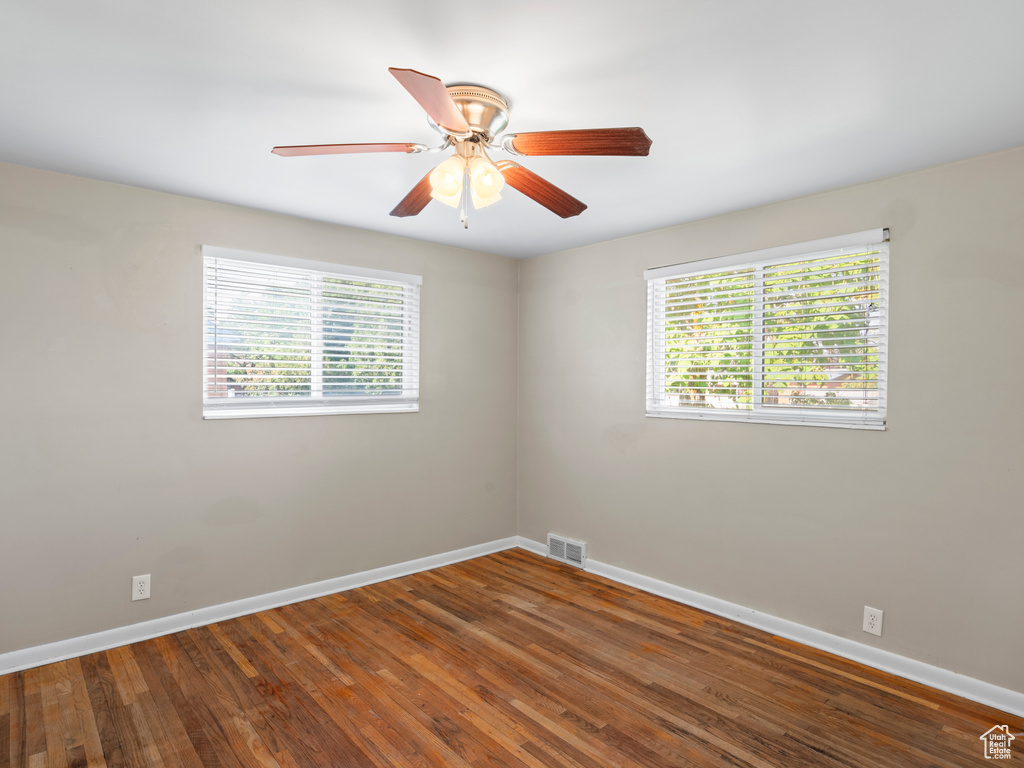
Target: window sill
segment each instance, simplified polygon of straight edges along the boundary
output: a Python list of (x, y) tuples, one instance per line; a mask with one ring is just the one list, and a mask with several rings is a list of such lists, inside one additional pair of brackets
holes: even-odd
[(317, 406), (237, 407), (225, 408), (227, 407), (204, 408), (203, 420), (215, 420), (309, 416), (374, 414), (389, 413), (414, 413), (419, 411), (418, 403), (396, 403), (372, 405), (367, 404), (336, 406)]
[(784, 425), (884, 431), (886, 427), (884, 419), (838, 419), (828, 420), (819, 416), (809, 415), (797, 417), (781, 418), (777, 416), (760, 415), (749, 412), (738, 413), (720, 412), (705, 412), (666, 410), (648, 410), (645, 415), (652, 418), (679, 419)]

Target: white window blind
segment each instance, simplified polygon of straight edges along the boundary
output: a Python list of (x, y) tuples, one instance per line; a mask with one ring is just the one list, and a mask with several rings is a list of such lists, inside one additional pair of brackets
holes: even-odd
[(414, 411), (418, 410), (419, 322), (420, 277), (204, 246), (204, 418), (222, 418)]
[(661, 417), (756, 421), (773, 423), (881, 429), (885, 427), (888, 292), (888, 230), (882, 229), (768, 250), (648, 270), (647, 415)]

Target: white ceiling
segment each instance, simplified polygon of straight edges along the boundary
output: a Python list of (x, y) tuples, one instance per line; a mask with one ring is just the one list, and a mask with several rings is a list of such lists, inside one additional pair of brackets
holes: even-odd
[[(177, 0), (161, 3), (132, 0), (15, 0), (4, 3), (0, 33), (0, 160), (517, 257), (561, 250), (1024, 144), (1024, 2), (1020, 0), (640, 0), (527, 0), (479, 5), (421, 0)], [(535, 157), (518, 161), (590, 205), (579, 217), (563, 220), (511, 189), (499, 204), (472, 214), (469, 231), (462, 230), (456, 211), (434, 202), (417, 218), (395, 219), (387, 214), (440, 156), (387, 154), (284, 158), (269, 154), (273, 145), (358, 142), (441, 143), (417, 104), (387, 71), (389, 66), (418, 69), (449, 82), (476, 82), (500, 91), (512, 101), (510, 132), (641, 125), (654, 141), (650, 157)]]

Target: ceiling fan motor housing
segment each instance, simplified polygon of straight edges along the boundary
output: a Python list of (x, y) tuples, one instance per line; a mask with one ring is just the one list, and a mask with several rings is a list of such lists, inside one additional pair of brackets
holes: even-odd
[[(510, 102), (503, 96), (494, 90), (479, 85), (466, 83), (446, 84), (446, 89), (474, 133), (483, 135), (486, 140), (491, 140), (505, 128), (509, 121)], [(443, 134), (447, 133), (431, 120), (431, 124)]]

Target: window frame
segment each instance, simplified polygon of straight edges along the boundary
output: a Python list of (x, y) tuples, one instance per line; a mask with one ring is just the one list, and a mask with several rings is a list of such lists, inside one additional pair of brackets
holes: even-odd
[[(882, 228), (852, 234), (646, 270), (644, 274), (648, 289), (647, 328), (646, 415), (655, 418), (691, 419), (882, 430), (886, 428), (886, 401), (888, 357), (889, 271), (889, 229)], [(845, 411), (827, 407), (780, 407), (764, 403), (763, 378), (765, 374), (764, 349), (764, 269), (770, 267), (858, 254), (878, 250), (878, 267), (877, 348), (877, 408)], [(752, 270), (750, 375), (751, 408), (704, 407), (668, 404), (667, 385), (669, 368), (664, 362), (666, 358), (667, 308), (658, 306), (658, 289), (664, 292), (667, 281), (675, 278), (722, 274), (732, 271)]]
[[(418, 412), (419, 398), (420, 291), (423, 276), (207, 245), (200, 248), (203, 275), (202, 346), (203, 418), (207, 420), (325, 415)], [(211, 352), (216, 346), (216, 318), (211, 316), (215, 302), (210, 295), (213, 289), (210, 271), (213, 263), (218, 261), (246, 264), (304, 273), (314, 286), (310, 295), (310, 325), (309, 396), (211, 397), (209, 391)], [(323, 335), (324, 311), (316, 312), (315, 307), (324, 308), (319, 299), (323, 278), (390, 285), (398, 288), (405, 303), (401, 312), (402, 382), (401, 395), (324, 396), (323, 391), (323, 368), (326, 351)]]

